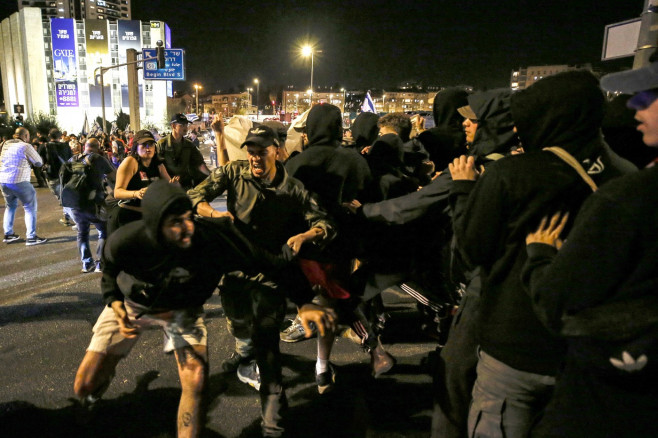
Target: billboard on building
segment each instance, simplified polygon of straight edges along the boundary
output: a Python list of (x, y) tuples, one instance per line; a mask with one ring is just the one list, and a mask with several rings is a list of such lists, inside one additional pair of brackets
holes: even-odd
[[(141, 41), (141, 22), (136, 20), (117, 20), (118, 58), (120, 64), (127, 63), (126, 52), (129, 49), (134, 49), (139, 52), (142, 46)], [(120, 74), (122, 107), (129, 108), (128, 82), (127, 67), (120, 67)], [(140, 106), (143, 106), (142, 86), (140, 84), (139, 88), (140, 102)]]
[(77, 79), (78, 75), (76, 49), (75, 24), (74, 19), (62, 18), (53, 18), (51, 21), (51, 37), (53, 61), (53, 72), (55, 84), (56, 100), (57, 107), (79, 107), (78, 92), (78, 86)]
[[(95, 72), (98, 67), (111, 65), (111, 59), (109, 51), (108, 24), (108, 20), (95, 20), (85, 19), (86, 56), (87, 64), (87, 77), (89, 86), (90, 102), (90, 107), (101, 107), (101, 96), (100, 77), (97, 84), (95, 80)], [(104, 79), (105, 88), (104, 92), (105, 106), (112, 106), (110, 82), (111, 84), (111, 74), (106, 73)]]

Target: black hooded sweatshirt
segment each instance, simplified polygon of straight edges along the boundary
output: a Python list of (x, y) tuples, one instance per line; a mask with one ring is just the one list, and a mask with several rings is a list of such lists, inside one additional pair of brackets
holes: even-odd
[(200, 306), (211, 296), (223, 274), (236, 269), (255, 274), (259, 272), (275, 272), (286, 263), (250, 245), (228, 219), (194, 219), (195, 230), (190, 249), (181, 249), (167, 244), (161, 233), (161, 224), (166, 215), (172, 213), (180, 214), (192, 208), (190, 200), (180, 188), (165, 181), (157, 181), (150, 185), (142, 203), (144, 219), (124, 225), (108, 238), (103, 255), (104, 266), (101, 287), (104, 302), (108, 305), (117, 300), (123, 301), (124, 296), (137, 303), (150, 308), (150, 312)]
[(354, 143), (354, 147), (359, 153), (365, 146), (371, 146), (377, 140), (379, 132), (378, 122), (379, 118), (378, 114), (367, 112), (362, 112), (357, 116), (352, 125), (351, 130)]
[(584, 71), (574, 71), (551, 76), (512, 96), (511, 105), (512, 115), (526, 153), (493, 162), (477, 182), (456, 181), (453, 190), (471, 194), (455, 228), (459, 248), (473, 265), (480, 266), (483, 279), (479, 328), (479, 339), (482, 349), (497, 359), (516, 369), (543, 375), (555, 375), (564, 354), (564, 344), (545, 328), (534, 313), (531, 301), (521, 282), (521, 270), (527, 258), (525, 236), (536, 229), (542, 217), (560, 211), (569, 211), (572, 220), (582, 203), (592, 191), (575, 170), (551, 152), (540, 150), (545, 147), (560, 146), (577, 158), (598, 185), (635, 167), (611, 152), (601, 140), (600, 127), (603, 116), (604, 97), (594, 76)]
[(434, 162), (437, 170), (444, 169), (455, 158), (466, 153), (465, 142), (465, 136), (462, 125), (463, 117), (457, 112), (458, 108), (468, 105), (468, 93), (461, 88), (448, 88), (437, 93), (434, 99), (433, 107), (434, 127), (421, 133), (417, 138), (423, 145), (425, 149), (429, 154), (429, 159)]
[(318, 196), (319, 203), (334, 217), (339, 218), (342, 213), (340, 203), (358, 199), (370, 178), (370, 173), (367, 163), (363, 157), (354, 150), (341, 147), (342, 135), (342, 120), (339, 107), (328, 104), (320, 104), (313, 107), (309, 113), (306, 125), (309, 145), (303, 152), (290, 159), (286, 164), (286, 169), (290, 175), (302, 181), (306, 189)]

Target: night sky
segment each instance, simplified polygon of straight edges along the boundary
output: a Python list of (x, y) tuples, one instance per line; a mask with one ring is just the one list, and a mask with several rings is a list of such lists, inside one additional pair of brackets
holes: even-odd
[[(569, 2), (444, 0), (366, 1), (259, 0), (250, 2), (230, 1), (132, 0), (133, 19), (166, 21), (172, 29), (173, 47), (185, 49), (187, 82), (175, 82), (175, 89), (185, 91), (195, 82), (202, 84), (206, 93), (215, 90), (241, 90), (252, 85), (253, 77), (261, 80), (261, 94), (288, 85), (304, 88), (310, 84), (310, 60), (300, 58), (298, 48), (304, 41), (314, 41), (319, 52), (315, 56), (314, 86), (344, 86), (349, 89), (393, 88), (402, 81), (420, 81), (424, 85), (443, 86), (469, 84), (481, 89), (508, 85), (511, 70), (527, 65), (591, 63), (600, 68), (631, 67), (632, 58), (609, 62), (600, 62), (604, 25), (639, 17), (646, 0), (578, 0)], [(0, 19), (17, 9), (15, 0), (0, 0)]]

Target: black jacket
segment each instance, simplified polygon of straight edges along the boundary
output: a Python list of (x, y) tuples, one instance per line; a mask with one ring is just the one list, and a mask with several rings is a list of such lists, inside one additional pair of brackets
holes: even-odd
[(527, 154), (504, 158), (492, 164), (477, 182), (461, 181), (453, 183), (453, 195), (470, 193), (463, 212), (455, 214), (461, 218), (454, 225), (459, 248), (469, 262), (480, 267), (483, 280), (479, 329), (480, 344), (487, 353), (519, 370), (554, 376), (564, 353), (564, 344), (545, 328), (534, 313), (531, 302), (521, 283), (521, 270), (526, 259), (525, 236), (536, 228), (542, 217), (558, 211), (570, 211), (572, 220), (582, 203), (592, 191), (575, 170), (552, 153), (540, 149), (549, 146), (561, 146), (577, 158), (598, 185), (624, 173), (633, 166), (610, 151), (601, 140), (599, 129), (603, 114), (603, 96), (596, 80), (590, 73), (577, 71), (551, 76), (512, 96), (511, 106), (513, 118)]
[(112, 301), (123, 300), (124, 296), (155, 311), (168, 310), (202, 305), (212, 294), (223, 274), (235, 270), (241, 270), (254, 275), (260, 272), (275, 272), (280, 266), (280, 261), (253, 247), (235, 228), (229, 219), (195, 219), (195, 230), (190, 248), (184, 250), (168, 246), (161, 235), (160, 229), (164, 214), (175, 203), (187, 203), (191, 211), (191, 204), (184, 192), (165, 181), (157, 181), (149, 186), (148, 196), (143, 199), (143, 219), (123, 226), (108, 238), (103, 253), (104, 267), (101, 285), (104, 302), (109, 306)]

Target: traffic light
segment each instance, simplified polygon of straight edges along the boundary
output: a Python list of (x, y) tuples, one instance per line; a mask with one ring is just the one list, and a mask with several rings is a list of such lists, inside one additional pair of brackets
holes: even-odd
[(162, 40), (158, 40), (156, 44), (156, 51), (157, 69), (161, 69), (165, 68), (165, 50), (163, 46)]
[(23, 116), (21, 114), (17, 114), (19, 115), (16, 115), (15, 120), (18, 126), (23, 126)]

